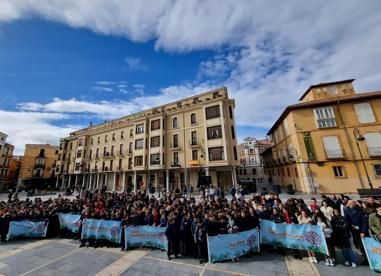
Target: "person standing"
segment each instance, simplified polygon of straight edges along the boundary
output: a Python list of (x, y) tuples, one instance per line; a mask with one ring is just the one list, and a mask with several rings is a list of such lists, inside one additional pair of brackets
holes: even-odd
[(379, 241), (381, 241), (381, 206), (379, 206), (376, 208), (376, 212), (370, 214), (369, 217), (369, 226), (372, 233), (376, 238)]
[(207, 234), (206, 227), (206, 226), (202, 219), (203, 218), (199, 218), (197, 222), (197, 225), (195, 231), (195, 241), (197, 245), (198, 253), (199, 260), (200, 264), (206, 262), (207, 260), (207, 239), (206, 232)]
[(171, 260), (171, 255), (174, 255), (175, 258), (177, 258), (179, 253), (178, 238), (180, 234), (178, 230), (178, 228), (173, 217), (170, 217), (168, 221), (168, 225), (166, 229), (165, 234), (167, 238), (168, 244), (168, 249), (167, 254), (168, 260)]
[[(306, 210), (301, 210), (301, 214), (298, 217), (298, 223), (301, 224), (312, 224), (313, 222), (312, 218), (309, 216)], [(310, 262), (313, 263), (318, 263), (317, 259), (315, 255), (315, 252), (311, 251), (308, 250), (308, 254)]]

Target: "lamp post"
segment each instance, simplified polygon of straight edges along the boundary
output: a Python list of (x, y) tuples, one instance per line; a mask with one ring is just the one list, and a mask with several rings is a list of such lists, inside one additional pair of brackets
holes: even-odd
[(356, 141), (356, 143), (360, 156), (362, 162), (366, 175), (370, 189), (373, 189), (373, 186), (369, 175), (367, 170), (366, 166), (361, 150), (359, 143), (359, 141), (361, 142), (365, 140), (364, 136), (362, 136), (358, 128), (354, 128), (353, 131), (354, 136)]

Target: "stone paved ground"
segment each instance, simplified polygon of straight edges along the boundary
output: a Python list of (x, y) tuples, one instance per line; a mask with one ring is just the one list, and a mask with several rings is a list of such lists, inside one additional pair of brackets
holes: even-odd
[(53, 239), (54, 240), (17, 241), (0, 244), (0, 275), (80, 275), (129, 275), (133, 276), (148, 275), (162, 275), (166, 276), (177, 275), (199, 275), (210, 276), (219, 275), (223, 276), (236, 275), (285, 276), (289, 275), (298, 276), (312, 276), (325, 275), (344, 276), (355, 275), (364, 276), (377, 275), (368, 268), (364, 265), (357, 268), (350, 268), (339, 265), (334, 268), (325, 266), (323, 261), (315, 266), (304, 260), (295, 260), (292, 256), (285, 257), (264, 252), (259, 256), (241, 257), (239, 262), (224, 262), (212, 264), (200, 264), (196, 259), (182, 257), (168, 261), (165, 253), (159, 250), (139, 249), (126, 252), (115, 248), (79, 248), (78, 241)]

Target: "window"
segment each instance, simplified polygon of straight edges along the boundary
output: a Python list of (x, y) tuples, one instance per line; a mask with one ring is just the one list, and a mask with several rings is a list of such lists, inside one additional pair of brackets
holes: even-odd
[(78, 150), (77, 153), (77, 158), (81, 158), (82, 156), (82, 150)]
[(103, 156), (106, 156), (107, 149), (108, 148), (104, 147)]
[(252, 171), (252, 173), (254, 176), (258, 174), (257, 173), (256, 168), (253, 168)]
[(135, 156), (134, 161), (134, 166), (143, 166), (143, 156)]
[(129, 153), (132, 153), (133, 145), (133, 144), (131, 141), (129, 144)]
[(83, 144), (83, 139), (79, 139), (79, 141), (78, 146), (82, 146)]
[(334, 114), (332, 107), (321, 107), (323, 108), (318, 108), (314, 109), (315, 117), (317, 124), (318, 128), (325, 128), (332, 127), (336, 127), (336, 122)]
[(243, 170), (244, 175), (247, 175), (247, 169), (246, 168), (244, 169)]
[(193, 113), (191, 115), (191, 122), (192, 126), (194, 124), (196, 124), (196, 115), (197, 114)]
[(115, 155), (114, 154), (114, 145), (112, 145), (111, 148), (111, 156)]
[(119, 159), (118, 168), (120, 170), (122, 170), (122, 165), (123, 167), (122, 163), (122, 159)]
[(230, 119), (233, 119), (233, 115), (232, 106), (229, 106), (229, 113)]
[(292, 176), (290, 174), (290, 170), (291, 169), (287, 168), (287, 173), (288, 177)]
[(93, 145), (93, 138), (90, 139), (90, 144)]
[(159, 147), (160, 145), (160, 136), (153, 136), (155, 137), (151, 137), (150, 146), (151, 148), (155, 147)]
[(198, 151), (196, 150), (192, 150), (192, 160), (198, 160)]
[(92, 149), (90, 149), (89, 154), (89, 159), (92, 159)]
[(207, 136), (208, 140), (214, 139), (218, 139), (222, 137), (222, 131), (221, 126), (216, 126), (212, 127), (208, 127), (207, 130)]
[(381, 134), (379, 133), (368, 133), (364, 135), (366, 143), (368, 148), (368, 152), (370, 156), (381, 156)]
[(99, 158), (99, 148), (97, 148), (96, 151), (96, 158)]
[(97, 138), (97, 142), (99, 145), (100, 141), (100, 137)]
[(298, 177), (298, 171), (296, 167), (294, 169), (295, 177), (299, 178)]
[(144, 133), (144, 124), (138, 124), (140, 125), (136, 125), (136, 134), (139, 134)]
[(159, 165), (160, 163), (160, 153), (158, 154), (151, 154), (150, 157), (150, 165)]
[(209, 155), (209, 161), (224, 160), (224, 152), (223, 147), (213, 147), (208, 149)]
[(344, 177), (344, 171), (342, 166), (333, 166), (333, 170), (335, 177)]
[(192, 131), (191, 134), (191, 145), (196, 145), (198, 144), (197, 137), (197, 131)]
[(123, 139), (124, 139), (124, 131), (121, 131), (120, 138)]
[(178, 134), (174, 134), (173, 137), (173, 148), (178, 148), (179, 144), (178, 143)]
[(294, 147), (292, 143), (289, 143), (288, 146), (289, 159), (292, 161), (295, 161), (294, 151)]
[(80, 170), (80, 163), (76, 163), (75, 165), (75, 169), (76, 171)]
[(151, 121), (151, 131), (155, 130), (160, 129), (160, 119), (155, 120)]
[(177, 117), (173, 118), (172, 128), (173, 127), (174, 128), (178, 128), (178, 118)]
[(107, 142), (108, 142), (108, 135), (105, 135), (104, 141)]
[(113, 170), (113, 160), (110, 160), (110, 168), (109, 169), (110, 171)]
[(119, 148), (119, 152), (122, 156), (123, 152), (123, 144), (120, 144)]
[(237, 149), (235, 145), (233, 148), (234, 160), (238, 160), (237, 151)]
[(360, 123), (371, 123), (375, 122), (375, 118), (371, 107), (369, 103), (361, 103), (359, 104), (354, 104), (355, 111), (358, 119), (359, 124)]
[(381, 164), (374, 164), (373, 166), (376, 178), (377, 177), (381, 177)]
[(328, 137), (323, 137), (323, 142), (326, 154), (326, 156), (328, 159), (333, 158), (342, 158), (343, 156), (340, 146), (338, 138), (335, 136), (326, 136)]
[(133, 137), (133, 129), (130, 129), (130, 137)]
[(115, 141), (115, 133), (113, 133), (112, 136), (112, 141)]
[(174, 152), (173, 155), (173, 165), (179, 165), (179, 161), (178, 152)]
[(135, 140), (135, 149), (143, 149), (144, 143), (144, 139), (137, 139), (139, 140)]
[(212, 106), (205, 109), (206, 115), (206, 119), (211, 119), (220, 117), (220, 106), (218, 105), (214, 106)]
[(234, 126), (231, 126), (231, 131), (232, 139), (235, 139), (235, 135)]

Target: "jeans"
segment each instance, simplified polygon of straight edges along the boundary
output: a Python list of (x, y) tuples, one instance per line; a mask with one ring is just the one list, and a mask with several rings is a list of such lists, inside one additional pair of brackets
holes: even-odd
[(356, 257), (354, 253), (351, 248), (342, 248), (342, 253), (344, 260), (344, 261), (354, 263), (356, 263)]

